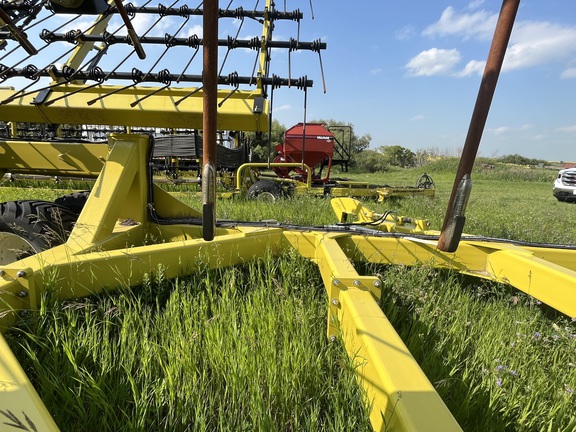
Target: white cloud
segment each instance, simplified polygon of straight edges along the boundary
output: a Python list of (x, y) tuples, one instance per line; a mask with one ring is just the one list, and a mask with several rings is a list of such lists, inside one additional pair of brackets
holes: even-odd
[(547, 22), (537, 22), (529, 21), (518, 23), (513, 31), (511, 39), (511, 44), (506, 54), (503, 70), (513, 70), (548, 64), (552, 62), (563, 62), (572, 59), (576, 51), (576, 28), (564, 26), (558, 24)]
[(557, 129), (557, 131), (567, 133), (572, 133), (576, 132), (576, 125), (570, 125), (572, 126), (568, 126), (562, 127)]
[(413, 37), (415, 33), (415, 27), (411, 25), (407, 25), (400, 29), (395, 32), (395, 35), (396, 39), (402, 41), (407, 40)]
[(493, 14), (483, 10), (478, 11), (470, 14), (466, 13), (459, 14), (454, 8), (450, 6), (445, 9), (437, 22), (427, 27), (422, 33), (424, 36), (433, 37), (440, 36), (438, 37), (457, 36), (466, 39), (475, 38), (488, 40), (492, 37), (497, 20), (498, 14)]
[(506, 133), (510, 131), (511, 129), (510, 127), (505, 126), (501, 127), (495, 128), (489, 130), (495, 135), (501, 135)]
[[(566, 69), (559, 75), (563, 78), (576, 78), (576, 68), (568, 67), (569, 61), (573, 59), (576, 54), (576, 28), (546, 21), (520, 21), (515, 23), (503, 65), (503, 71), (508, 71), (553, 64), (561, 64)], [(472, 12), (460, 12), (450, 6), (445, 9), (438, 21), (427, 27), (421, 34), (430, 37), (457, 37), (463, 40), (474, 39), (490, 41), (493, 35), (498, 15), (484, 10), (476, 10)], [(482, 73), (485, 62), (478, 60), (470, 60), (461, 72), (452, 72), (453, 76), (463, 77)], [(472, 0), (468, 6), (468, 10), (476, 9), (483, 4), (484, 0)], [(412, 73), (415, 76), (427, 74)]]
[(287, 104), (286, 104), (276, 107), (275, 105), (273, 108), (274, 112), (285, 111), (289, 111), (292, 109), (291, 105)]
[(529, 138), (534, 141), (542, 141), (546, 139), (547, 137), (547, 135), (543, 134), (537, 134)]
[(470, 3), (467, 7), (467, 9), (472, 10), (477, 9), (486, 2), (484, 1), (486, 0), (474, 0), (470, 2)]
[(412, 116), (411, 121), (420, 121), (425, 119), (425, 116), (423, 115), (417, 115), (413, 117)]
[(463, 70), (455, 74), (456, 76), (461, 77), (466, 77), (472, 75), (482, 75), (485, 67), (486, 61), (479, 61), (473, 60), (468, 62)]
[(461, 57), (459, 52), (455, 49), (448, 50), (444, 49), (433, 48), (428, 50), (423, 51), (411, 59), (405, 67), (409, 76), (439, 76), (453, 75), (455, 66), (459, 63)]
[(199, 24), (198, 24), (186, 28), (187, 32), (186, 33), (186, 37), (190, 37), (191, 36), (196, 35), (200, 38), (202, 38), (203, 34), (203, 26)]
[(572, 78), (576, 78), (576, 68), (566, 68), (561, 74), (561, 78), (565, 78), (568, 79)]
[(373, 75), (378, 75), (382, 73), (384, 71), (380, 68), (375, 68), (371, 70), (370, 69), (370, 74)]

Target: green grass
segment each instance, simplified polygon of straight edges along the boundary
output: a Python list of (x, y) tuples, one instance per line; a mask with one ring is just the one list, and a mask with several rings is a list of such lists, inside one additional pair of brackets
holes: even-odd
[(29, 371), (44, 401), (62, 430), (168, 431), (230, 430), (247, 431), (324, 430), (370, 430), (361, 392), (356, 385), (351, 363), (339, 344), (330, 343), (325, 336), (327, 306), (321, 281), (314, 265), (292, 252), (278, 259), (271, 257), (242, 267), (200, 272), (187, 280), (166, 281), (160, 268), (141, 287), (105, 296), (60, 303), (45, 295), (40, 312), (29, 316), (23, 324), (8, 333), (8, 339), (25, 369)]
[(465, 431), (576, 431), (576, 327), (573, 321), (548, 309), (533, 299), (505, 286), (438, 271), (423, 266), (412, 270), (400, 267), (373, 269), (380, 272), (384, 282), (382, 308)]
[[(268, 258), (246, 266), (202, 272), (185, 279), (167, 282), (158, 268), (141, 288), (61, 303), (46, 295), (40, 310), (6, 335), (11, 345), (62, 430), (370, 430), (362, 395), (355, 383), (351, 365), (340, 344), (326, 341), (326, 297), (317, 268), (291, 251), (276, 259)], [(505, 286), (420, 266), (415, 268), (374, 266), (367, 273), (380, 275), (384, 282), (382, 308), (465, 431), (576, 431), (576, 322)], [(557, 202), (550, 193), (556, 172), (498, 165), (475, 170), (465, 232), (474, 234), (528, 241), (576, 244), (576, 205)], [(436, 230), (440, 228), (454, 177), (455, 162), (448, 160), (419, 169), (396, 170), (370, 175), (351, 173), (347, 177), (379, 184), (412, 185), (423, 171), (431, 174), (437, 186), (436, 198), (411, 198), (367, 205), (377, 211), (397, 210), (399, 214), (428, 218)], [(321, 225), (335, 222), (329, 201), (309, 196), (270, 204), (234, 200), (217, 201), (218, 219), (273, 220), (305, 225)], [(0, 188), (0, 200), (31, 198), (52, 200), (70, 190), (14, 188)], [(184, 187), (176, 196), (199, 209), (200, 199)], [(51, 290), (59, 288), (48, 280)]]

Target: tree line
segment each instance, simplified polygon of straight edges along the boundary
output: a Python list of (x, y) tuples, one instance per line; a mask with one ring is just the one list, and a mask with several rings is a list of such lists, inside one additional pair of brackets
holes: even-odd
[[(459, 156), (460, 150), (451, 155), (447, 154), (445, 150), (437, 148), (422, 149), (415, 152), (405, 147), (398, 145), (381, 146), (375, 149), (369, 149), (372, 139), (370, 134), (357, 135), (352, 124), (330, 119), (326, 120), (322, 119), (309, 122), (324, 124), (327, 129), (337, 130), (341, 127), (350, 128), (351, 134), (335, 134), (337, 140), (350, 149), (351, 157), (349, 165), (363, 172), (383, 172), (392, 167), (402, 167), (406, 168), (422, 166), (430, 162), (450, 156)], [(254, 134), (248, 135), (254, 161), (266, 161), (268, 157), (269, 148), (271, 161), (276, 156), (275, 145), (282, 143), (287, 127), (273, 119), (271, 133), (259, 136)], [(547, 165), (545, 160), (525, 157), (517, 154), (493, 158), (499, 162), (528, 166)], [(270, 145), (267, 144), (270, 136)]]

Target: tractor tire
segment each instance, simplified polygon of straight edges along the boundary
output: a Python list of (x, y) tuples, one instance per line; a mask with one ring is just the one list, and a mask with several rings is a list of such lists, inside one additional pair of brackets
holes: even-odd
[(74, 214), (80, 214), (88, 198), (90, 191), (81, 191), (79, 192), (75, 192), (58, 198), (54, 201), (56, 204), (64, 206), (70, 209)]
[(274, 202), (284, 196), (284, 191), (281, 185), (277, 182), (269, 180), (261, 180), (254, 182), (250, 187), (247, 192), (247, 199), (266, 201), (270, 202)]
[(77, 218), (76, 214), (66, 207), (52, 202), (32, 200), (0, 202), (0, 264), (7, 264), (35, 254), (65, 242), (69, 235)]

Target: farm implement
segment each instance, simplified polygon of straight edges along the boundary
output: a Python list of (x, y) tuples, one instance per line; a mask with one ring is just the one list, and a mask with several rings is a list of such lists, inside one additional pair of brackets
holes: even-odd
[[(576, 316), (574, 248), (515, 242), (463, 234), (464, 214), (470, 189), (470, 172), (465, 165), (455, 185), (447, 225), (442, 232), (431, 230), (428, 221), (373, 211), (357, 200), (343, 196), (331, 201), (338, 222), (328, 226), (296, 226), (279, 222), (216, 220), (216, 138), (218, 130), (267, 132), (272, 106), (268, 97), (278, 86), (293, 86), (305, 92), (314, 83), (306, 78), (280, 78), (269, 71), (272, 49), (308, 50), (319, 54), (326, 46), (321, 42), (275, 41), (271, 31), (280, 20), (301, 21), (301, 11), (281, 12), (268, 0), (263, 10), (218, 8), (218, 1), (203, 1), (203, 8), (124, 5), (117, 1), (108, 4), (99, 2), (3, 3), (4, 37), (15, 53), (27, 52), (12, 66), (2, 66), (0, 77), (22, 84), (22, 78), (32, 81), (19, 89), (0, 89), (0, 118), (16, 132), (20, 123), (43, 124), (56, 131), (53, 140), (31, 140), (18, 136), (0, 141), (0, 173), (54, 175), (96, 179), (90, 193), (76, 193), (52, 202), (21, 200), (0, 204), (0, 293), (3, 309), (1, 325), (6, 330), (26, 312), (39, 308), (49, 274), (59, 281), (58, 296), (64, 300), (115, 290), (121, 282), (133, 287), (142, 284), (147, 274), (162, 265), (168, 278), (182, 277), (206, 267), (213, 268), (241, 265), (269, 254), (293, 250), (317, 264), (327, 294), (327, 337), (341, 342), (356, 364), (355, 372), (367, 398), (373, 430), (458, 431), (461, 428), (378, 305), (383, 281), (360, 270), (364, 263), (411, 266), (426, 263), (436, 267), (509, 284), (569, 316)], [(155, 135), (129, 133), (135, 127), (188, 129), (203, 130), (202, 209), (197, 210), (179, 201), (153, 181)], [(57, 426), (4, 339), (0, 335), (0, 413), (6, 430), (58, 430)], [(204, 37), (169, 35), (157, 37), (132, 25), (130, 20), (145, 14), (153, 16), (151, 23), (170, 17), (185, 23), (194, 15), (203, 16)], [(232, 72), (224, 77), (217, 69), (218, 46), (256, 50), (256, 71), (245, 78)], [(125, 133), (110, 133), (105, 144), (57, 137), (60, 125), (105, 125), (126, 127)], [(91, 13), (96, 21), (86, 29), (42, 31), (39, 39), (34, 38), (29, 24), (45, 14), (52, 19)], [(235, 37), (218, 39), (218, 20), (250, 18), (263, 24), (262, 36), (243, 41)], [(157, 58), (149, 72), (124, 72), (118, 63), (105, 72), (98, 61), (115, 49), (126, 54)], [(70, 46), (70, 58), (63, 67), (52, 58), (42, 68), (18, 65), (58, 43)], [(155, 68), (167, 51), (180, 48), (187, 52), (184, 70), (176, 74)], [(270, 164), (282, 174), (294, 168), (304, 169), (307, 182), (315, 178), (310, 167), (300, 162), (293, 165)], [(185, 72), (202, 45), (203, 49), (202, 75)], [(200, 82), (198, 87), (179, 87), (174, 84)], [(42, 85), (43, 77), (49, 77), (49, 84)], [(108, 84), (114, 80), (130, 84)], [(241, 85), (255, 88), (241, 91)]]
[[(331, 178), (330, 175), (333, 164), (339, 163), (347, 167), (351, 155), (350, 147), (339, 141), (331, 131), (322, 124), (312, 123), (300, 123), (286, 130), (283, 143), (274, 146), (278, 156), (269, 164), (247, 163), (238, 168), (236, 190), (241, 191), (247, 187), (243, 183), (245, 178), (254, 178), (247, 190), (247, 198), (264, 198), (272, 201), (281, 197), (305, 194), (329, 197), (343, 197), (374, 198), (381, 202), (388, 198), (394, 198), (406, 196), (434, 196), (435, 186), (431, 177), (424, 173), (413, 186), (375, 185), (343, 178)], [(260, 169), (270, 168), (275, 175), (258, 174)], [(252, 177), (244, 174), (251, 171), (255, 173)]]

